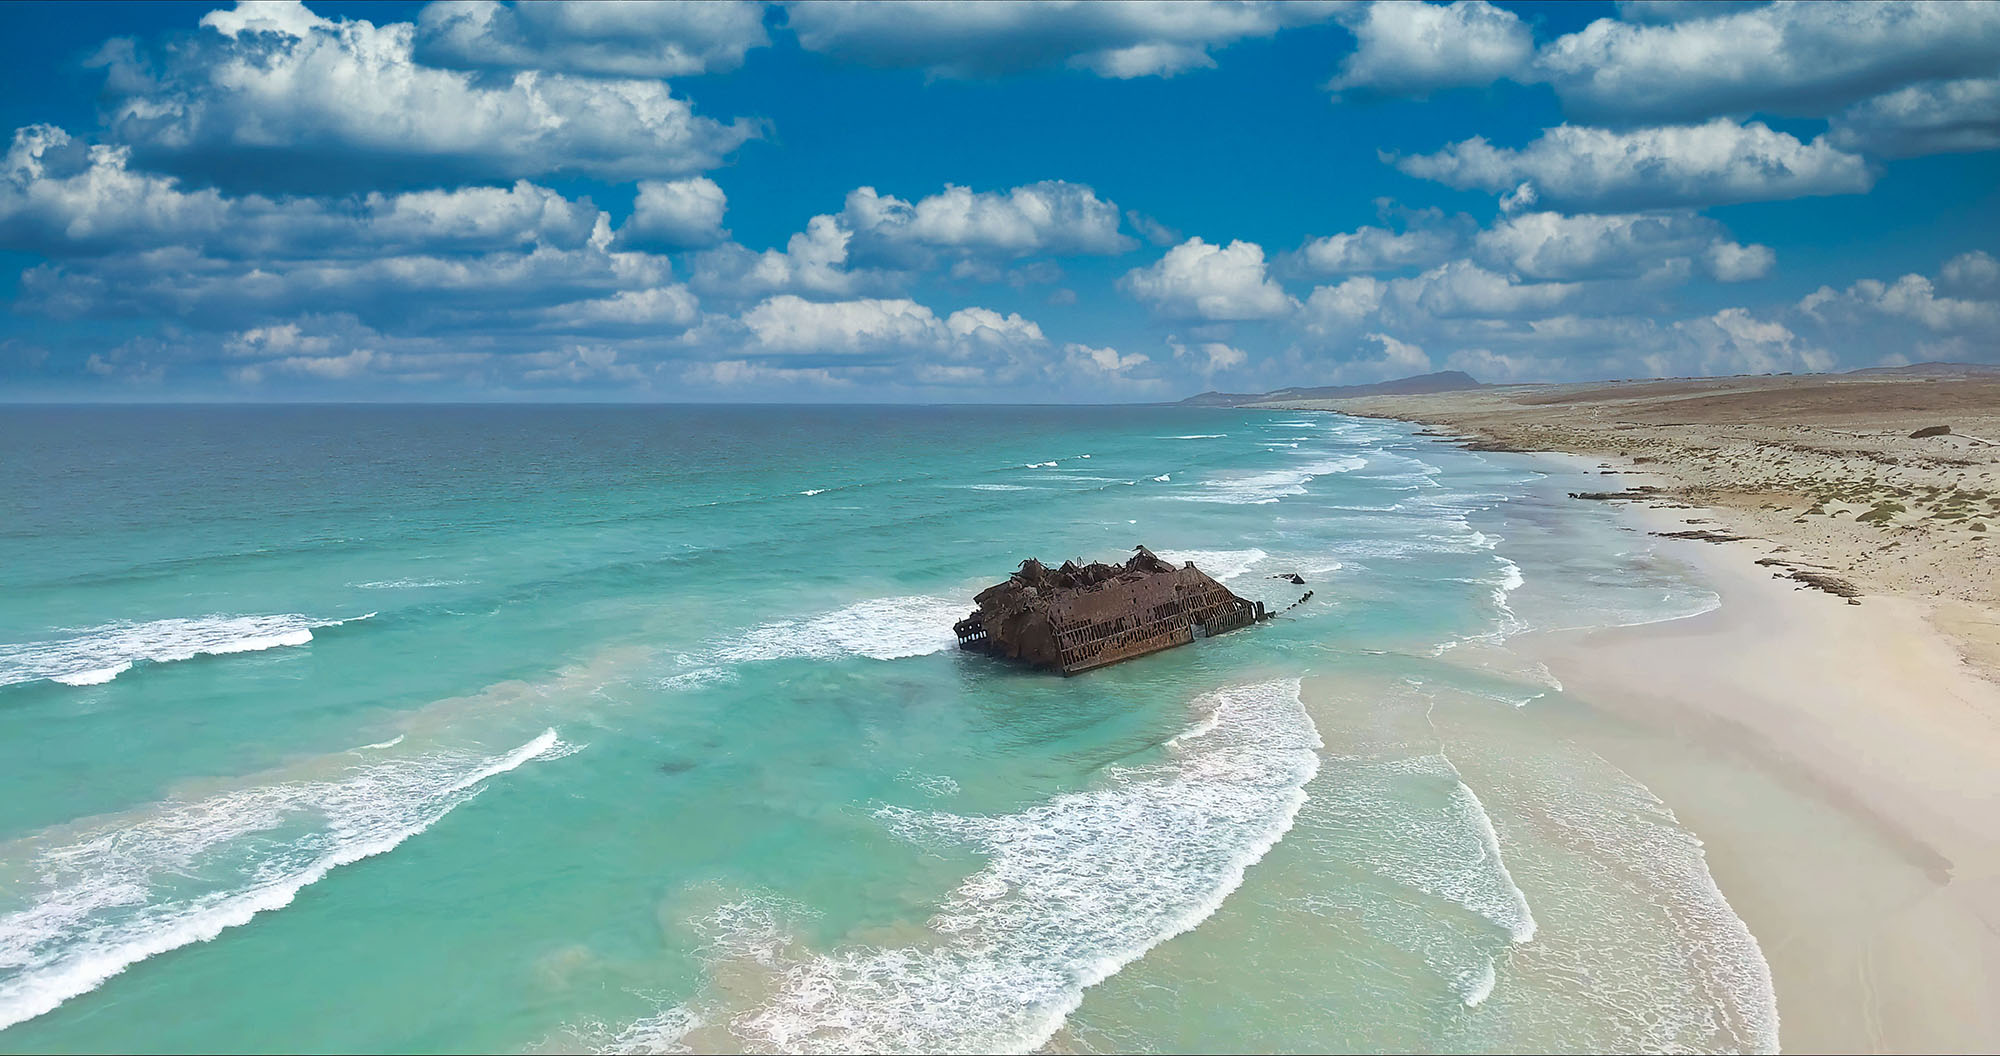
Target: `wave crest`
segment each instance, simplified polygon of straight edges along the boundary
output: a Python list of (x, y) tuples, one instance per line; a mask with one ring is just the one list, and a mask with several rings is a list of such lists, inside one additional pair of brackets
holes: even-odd
[(74, 686), (99, 685), (110, 681), (140, 662), (161, 663), (302, 645), (312, 641), (314, 630), (372, 618), (375, 612), (336, 621), (294, 614), (237, 616), (225, 615), (166, 619), (143, 622), (118, 621), (80, 630), (71, 637), (0, 646), (0, 686), (46, 680)]

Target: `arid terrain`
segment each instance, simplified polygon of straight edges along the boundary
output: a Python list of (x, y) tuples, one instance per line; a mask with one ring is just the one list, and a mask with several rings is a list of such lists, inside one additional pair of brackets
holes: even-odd
[[(1774, 573), (1844, 594), (1902, 596), (1922, 603), (1933, 623), (1990, 677), (2000, 677), (2000, 427), (2000, 370), (1935, 368), (1926, 372), (1746, 377), (1486, 388), (1478, 390), (1271, 405), (1409, 420), (1449, 430), (1486, 449), (1569, 452), (1603, 459), (1606, 495), (1661, 505), (1704, 508), (1689, 530), (1761, 546)], [(1911, 436), (1946, 425), (1948, 434)]]

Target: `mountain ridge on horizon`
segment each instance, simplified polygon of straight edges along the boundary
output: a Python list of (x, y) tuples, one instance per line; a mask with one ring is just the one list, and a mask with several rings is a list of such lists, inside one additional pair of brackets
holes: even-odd
[[(1482, 383), (1463, 371), (1450, 370), (1357, 385), (1282, 388), (1261, 393), (1204, 392), (1176, 402), (1172, 406), (1242, 407), (1288, 400), (1324, 400), (1386, 395), (1411, 395), (1480, 389), (1554, 385), (1616, 385), (1687, 379), (1665, 378), (1614, 379), (1598, 382), (1532, 382)], [(1929, 361), (1892, 367), (1880, 366), (1833, 372), (1807, 372), (1794, 376), (1908, 376), (1941, 378), (2000, 374), (2000, 365), (1966, 362)], [(1793, 372), (1780, 372), (1775, 375), (1722, 375), (1702, 376), (1716, 380), (1734, 377), (1787, 376)]]

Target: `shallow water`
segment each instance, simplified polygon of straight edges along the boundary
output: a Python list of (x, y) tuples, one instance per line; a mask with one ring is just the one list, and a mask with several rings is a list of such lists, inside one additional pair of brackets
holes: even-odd
[[(1369, 1049), (1765, 1049), (1776, 1044), (1768, 971), (1668, 804), (1564, 733), (1582, 707), (1505, 643), (1524, 629), (1640, 622), (1699, 611), (1714, 601), (1630, 532), (1525, 460), (1439, 446), (1396, 424), (1319, 415), (1161, 408), (394, 408), (12, 409), (0, 421), (0, 466), (16, 484), (0, 541), (0, 1039), (8, 1049)], [(1316, 597), (1274, 623), (1069, 680), (1025, 673), (954, 650), (949, 625), (1020, 557), (1117, 559), (1141, 541), (1278, 608), (1301, 592), (1275, 574), (1301, 572)]]

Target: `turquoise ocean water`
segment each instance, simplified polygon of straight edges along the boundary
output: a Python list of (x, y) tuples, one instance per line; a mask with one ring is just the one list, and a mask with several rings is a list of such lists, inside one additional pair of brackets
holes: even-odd
[[(1598, 508), (1562, 498), (1582, 481), (1516, 456), (1474, 454), (1414, 436), (1410, 426), (1313, 414), (1142, 408), (8, 408), (0, 434), (0, 1050), (165, 1051), (1771, 1049), (1778, 1030), (1767, 968), (1668, 804), (1571, 735), (1588, 710), (1505, 644), (1524, 629), (1642, 622), (1700, 611), (1715, 600)], [(1317, 595), (1274, 623), (1071, 679), (1022, 672), (954, 649), (949, 625), (1022, 557), (1119, 559), (1141, 542), (1279, 607), (1302, 591), (1272, 575), (1298, 571)]]

